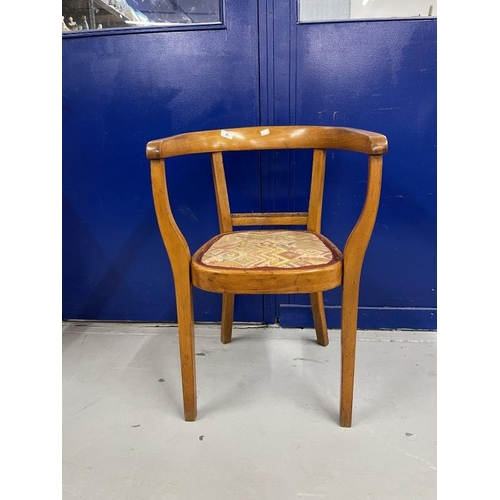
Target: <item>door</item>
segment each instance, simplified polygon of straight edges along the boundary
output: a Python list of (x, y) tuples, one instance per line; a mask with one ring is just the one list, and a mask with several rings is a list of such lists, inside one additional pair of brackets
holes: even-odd
[[(63, 319), (93, 320), (176, 321), (174, 289), (170, 267), (157, 226), (153, 205), (148, 161), (145, 156), (145, 146), (149, 140), (194, 130), (259, 125), (259, 86), (258, 7), (256, 2), (232, 2), (226, 1), (222, 24), (198, 26), (186, 25), (148, 29), (132, 29), (115, 28), (72, 32), (64, 35), (62, 43), (63, 105), (63, 236)], [(177, 170), (175, 160), (167, 165), (168, 182), (172, 186), (171, 201), (179, 225), (186, 235), (192, 251), (218, 231), (210, 164), (203, 158), (194, 158), (188, 166)], [(236, 180), (235, 208), (245, 211), (254, 204), (260, 209), (262, 188), (259, 161), (247, 169), (227, 173), (231, 180)], [(195, 290), (195, 316), (197, 321), (220, 321), (220, 296)], [(235, 319), (241, 321), (263, 322), (263, 297), (249, 296), (236, 300)], [(102, 11), (107, 16), (95, 21), (105, 23), (109, 13)]]
[[(361, 280), (359, 326), (363, 329), (436, 329), (436, 148), (437, 144), (436, 119), (436, 18), (426, 17), (299, 23), (295, 3), (267, 0), (267, 11), (272, 12), (274, 23), (267, 22), (267, 53), (273, 56), (272, 73), (267, 76), (273, 90), (264, 106), (270, 123), (357, 127), (380, 132), (388, 137), (389, 153), (385, 155), (382, 193), (378, 218), (365, 259)], [(354, 168), (346, 154), (337, 152), (328, 156), (322, 231), (342, 248), (360, 212), (366, 186), (366, 171)], [(305, 210), (310, 172), (305, 154), (299, 153), (274, 158), (278, 173), (267, 185), (264, 202), (272, 206), (278, 193), (289, 196), (285, 209)], [(313, 327), (313, 321), (308, 296), (292, 295), (265, 299), (268, 322), (274, 316), (282, 326)], [(325, 293), (328, 327), (340, 327), (340, 288)]]
[[(154, 321), (176, 321), (172, 275), (155, 219), (145, 147), (149, 140), (187, 131), (244, 126), (301, 124), (336, 125), (372, 129), (385, 134), (389, 140), (389, 153), (385, 156), (381, 207), (362, 273), (359, 326), (363, 328), (436, 329), (436, 18), (299, 23), (296, 3), (273, 0), (244, 2), (224, 1), (223, 24), (166, 28), (106, 29), (64, 34), (62, 43), (63, 111), (63, 319)], [(277, 152), (239, 158), (241, 168), (227, 171), (231, 202), (236, 211), (306, 210), (310, 168), (303, 153)], [(201, 157), (181, 169), (169, 161), (167, 172), (174, 213), (193, 250), (218, 231), (210, 165)], [(341, 248), (360, 211), (366, 183), (365, 172), (353, 168), (345, 154), (336, 153), (328, 158), (323, 229)], [(236, 296), (235, 321), (279, 323), (283, 326), (313, 326), (308, 296)], [(220, 296), (195, 290), (195, 321), (220, 321)], [(325, 293), (329, 328), (339, 327), (340, 290)]]

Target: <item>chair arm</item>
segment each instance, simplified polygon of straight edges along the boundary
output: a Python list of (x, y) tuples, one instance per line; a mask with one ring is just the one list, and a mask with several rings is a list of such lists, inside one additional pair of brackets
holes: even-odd
[(161, 235), (168, 254), (172, 269), (175, 283), (189, 275), (191, 256), (190, 250), (186, 240), (179, 228), (174, 218), (170, 205), (165, 172), (165, 164), (163, 160), (151, 160), (151, 174), (154, 204)]
[(381, 190), (382, 170), (382, 155), (371, 155), (368, 161), (368, 175), (367, 188), (364, 205), (360, 215), (346, 242), (344, 250), (344, 275), (346, 279), (357, 281), (359, 278), (364, 257), (368, 244), (372, 234), (378, 211)]

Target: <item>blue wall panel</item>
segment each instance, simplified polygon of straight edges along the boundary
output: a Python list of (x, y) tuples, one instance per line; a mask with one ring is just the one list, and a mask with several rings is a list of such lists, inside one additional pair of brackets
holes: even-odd
[[(381, 310), (367, 315), (364, 328), (392, 328), (399, 323), (400, 327), (430, 329), (436, 328), (436, 128), (436, 19), (351, 22), (299, 25), (296, 30), (295, 93), (292, 97), (296, 123), (356, 127), (385, 133), (389, 142), (389, 152), (385, 157), (381, 205), (376, 225), (363, 267), (359, 306)], [(366, 187), (366, 169), (346, 153), (341, 152), (329, 155), (322, 230), (342, 247), (360, 211)], [(305, 187), (311, 171), (298, 160), (291, 164), (292, 191), (299, 210), (307, 194)], [(299, 315), (306, 310), (298, 307), (294, 312), (292, 304), (308, 304), (308, 297), (291, 296), (280, 311), (280, 323), (295, 324), (287, 315)], [(325, 293), (325, 304), (333, 309), (340, 304), (340, 289)], [(331, 313), (330, 327), (339, 327), (338, 315)], [(392, 321), (385, 308), (391, 308), (399, 322)], [(302, 324), (312, 325), (312, 321), (302, 320)]]
[[(145, 146), (149, 140), (192, 130), (258, 125), (258, 80), (257, 7), (250, 5), (233, 6), (227, 13), (227, 29), (144, 33), (118, 33), (63, 37), (62, 51), (63, 93), (63, 319), (159, 321), (175, 321), (176, 317), (171, 271), (155, 219), (150, 183), (149, 164), (145, 156)], [(174, 160), (167, 166), (173, 209), (192, 250), (218, 231), (209, 158), (197, 157), (189, 165), (177, 170)], [(198, 321), (218, 321), (220, 317), (220, 299), (219, 295), (196, 291), (195, 316)], [(260, 173), (258, 164), (253, 168), (239, 174), (241, 200), (259, 201), (260, 197)], [(236, 301), (236, 318), (247, 321), (262, 321), (262, 297), (247, 297)]]

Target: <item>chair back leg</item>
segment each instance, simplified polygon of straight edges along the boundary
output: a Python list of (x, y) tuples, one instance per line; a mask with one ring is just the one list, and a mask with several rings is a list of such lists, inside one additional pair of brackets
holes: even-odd
[(310, 298), (316, 335), (318, 344), (326, 347), (329, 343), (329, 339), (328, 335), (326, 319), (324, 307), (323, 294), (322, 292), (310, 293)]
[(232, 336), (233, 317), (234, 307), (234, 294), (224, 293), (222, 299), (222, 306), (221, 329), (221, 342), (224, 344), (231, 342)]

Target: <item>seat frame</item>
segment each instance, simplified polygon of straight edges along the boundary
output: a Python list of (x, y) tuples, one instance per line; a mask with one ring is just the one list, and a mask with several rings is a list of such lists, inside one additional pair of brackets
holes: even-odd
[[(235, 293), (309, 293), (318, 345), (327, 346), (329, 341), (322, 292), (342, 285), (341, 314), (341, 363), (340, 426), (350, 428), (352, 421), (353, 393), (360, 275), (364, 257), (374, 226), (379, 204), (382, 176), (382, 155), (387, 152), (387, 138), (381, 134), (364, 130), (342, 127), (308, 126), (271, 126), (267, 127), (250, 127), (187, 133), (148, 142), (145, 154), (150, 161), (154, 205), (160, 231), (172, 268), (175, 289), (185, 421), (195, 421), (197, 414), (197, 403), (193, 299), (192, 286), (222, 294), (221, 341), (225, 343), (231, 342)], [(326, 150), (337, 149), (367, 154), (368, 161), (367, 188), (363, 207), (359, 217), (346, 242), (341, 259), (325, 269), (309, 268), (293, 269), (224, 269), (201, 266), (197, 258), (192, 257), (187, 241), (175, 221), (169, 201), (165, 169), (165, 158), (201, 153), (210, 153), (211, 157), (220, 230), (221, 234), (233, 231), (236, 226), (306, 226), (306, 230), (321, 235), (321, 224), (326, 158)], [(313, 149), (313, 161), (308, 212), (258, 213), (231, 213), (223, 161), (223, 152), (230, 151), (275, 150), (280, 149)]]

